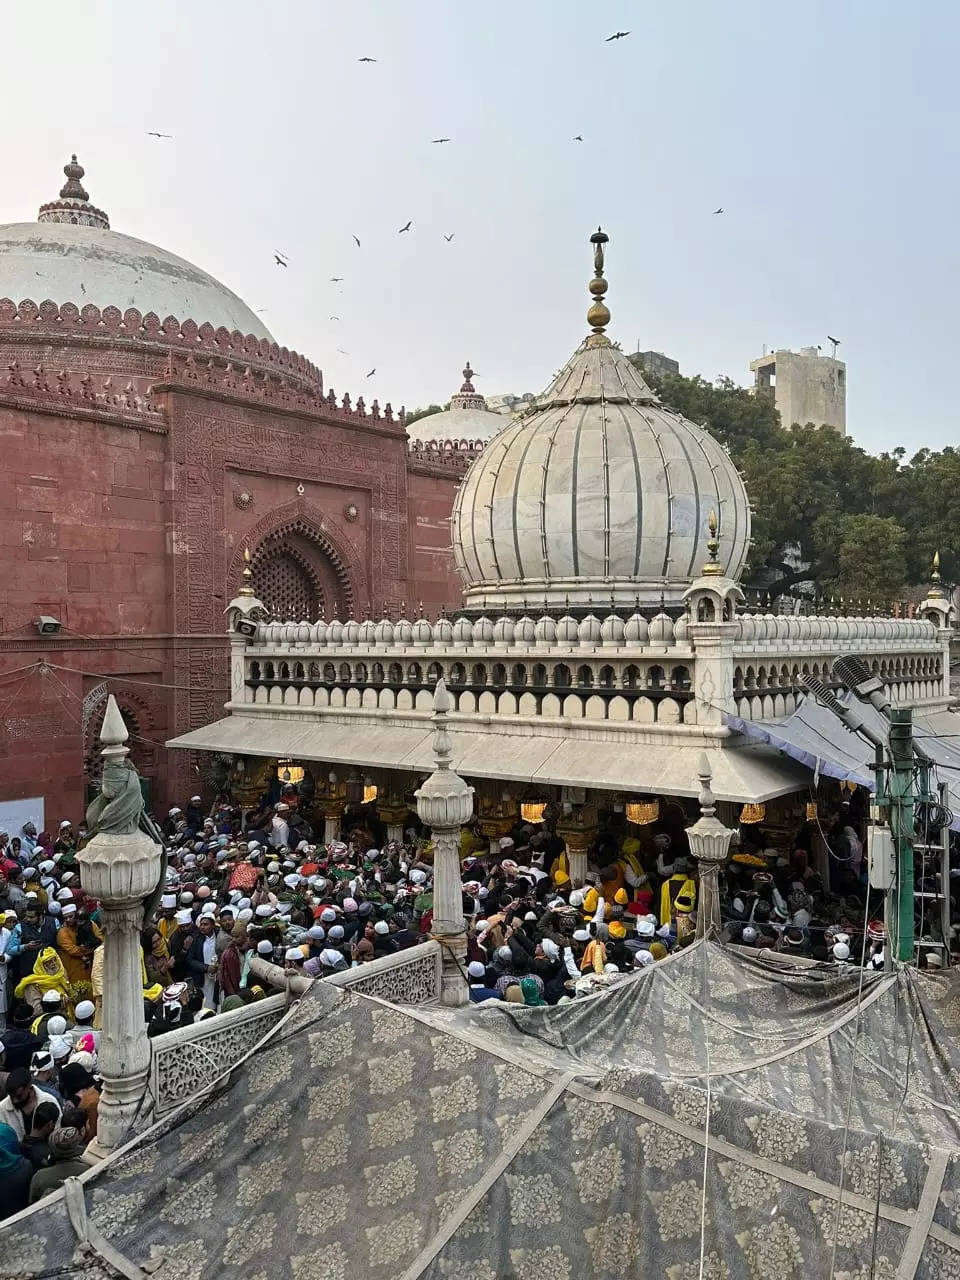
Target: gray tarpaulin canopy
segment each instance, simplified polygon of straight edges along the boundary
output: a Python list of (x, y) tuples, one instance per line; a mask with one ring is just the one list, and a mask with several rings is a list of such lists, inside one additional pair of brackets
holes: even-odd
[[(81, 1182), (88, 1222), (134, 1265), (163, 1262), (161, 1280), (394, 1280), (502, 1280), (507, 1276), (543, 1280), (805, 1280), (809, 1277), (949, 1279), (960, 1274), (959, 988), (954, 975), (789, 967), (703, 941), (595, 996), (547, 1009), (495, 1003), (463, 1010), (405, 1009), (317, 982), (257, 1050), (201, 1101), (192, 1101)], [(82, 1252), (61, 1192), (0, 1228), (0, 1278), (100, 1280), (115, 1273), (97, 1255)]]
[[(654, 744), (631, 741), (627, 735), (619, 742), (542, 734), (513, 734), (490, 727), (468, 731), (455, 725), (450, 734), (456, 769), (468, 777), (505, 779), (533, 783), (633, 790), (693, 797), (699, 793), (698, 764), (703, 747), (673, 742)], [(166, 742), (167, 747), (263, 756), (290, 756), (300, 761), (314, 760), (424, 772), (434, 769), (433, 730), (428, 717), (419, 727), (358, 719), (290, 718), (281, 715), (232, 715)], [(745, 742), (738, 745), (728, 742), (709, 751), (715, 797), (726, 802), (764, 801), (808, 787), (806, 771), (768, 747)]]
[[(776, 748), (820, 775), (853, 781), (872, 789), (874, 785), (873, 765), (874, 749), (864, 738), (846, 728), (832, 711), (808, 695), (786, 721), (758, 722), (727, 714), (723, 717), (730, 728), (750, 739)], [(934, 762), (935, 781), (946, 782), (950, 796), (949, 807), (956, 816), (952, 828), (960, 830), (960, 715), (944, 711), (932, 715), (914, 714), (914, 735), (917, 743)], [(870, 705), (854, 699), (853, 704), (871, 730), (885, 741), (889, 730), (889, 721)]]

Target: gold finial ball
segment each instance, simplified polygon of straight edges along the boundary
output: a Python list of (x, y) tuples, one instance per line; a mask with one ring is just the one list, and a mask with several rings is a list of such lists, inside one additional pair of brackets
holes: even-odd
[(589, 290), (591, 294), (597, 297), (602, 298), (607, 291), (608, 287), (608, 282), (603, 278), (599, 277), (592, 280), (589, 285)]
[(601, 328), (605, 326), (609, 323), (611, 317), (611, 313), (605, 304), (601, 301), (597, 301), (588, 309), (587, 316), (588, 323), (594, 328)]

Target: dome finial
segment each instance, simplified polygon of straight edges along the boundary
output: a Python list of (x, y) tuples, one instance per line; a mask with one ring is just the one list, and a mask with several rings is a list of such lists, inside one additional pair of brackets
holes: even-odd
[(71, 162), (64, 166), (63, 171), (67, 179), (59, 194), (61, 199), (76, 199), (84, 201), (88, 201), (90, 197), (79, 181), (84, 177), (85, 169), (77, 162), (77, 154), (72, 154)]
[(472, 379), (474, 375), (469, 359), (467, 359), (465, 366), (462, 372), (464, 380), (464, 384), (461, 388), (461, 393), (471, 393), (475, 390), (472, 384)]
[(73, 154), (69, 163), (62, 168), (67, 180), (60, 190), (58, 199), (40, 206), (38, 221), (42, 223), (69, 223), (94, 227), (109, 231), (109, 219), (106, 213), (89, 203), (89, 195), (81, 183), (85, 170), (78, 162), (76, 154)]
[(927, 599), (938, 599), (943, 598), (944, 594), (941, 584), (940, 559), (939, 549), (934, 554), (931, 569), (931, 585), (927, 595)]
[(701, 572), (702, 576), (723, 576), (723, 568), (719, 562), (718, 554), (719, 550), (718, 525), (718, 518), (715, 510), (711, 510), (708, 517), (708, 528), (709, 536), (707, 542), (707, 547), (709, 559), (702, 567)]
[(602, 299), (609, 288), (603, 274), (604, 266), (604, 245), (609, 242), (609, 238), (599, 226), (597, 230), (589, 239), (594, 246), (594, 278), (589, 285), (589, 290), (594, 300), (587, 313), (587, 319), (592, 328), (593, 335), (605, 338), (605, 328), (610, 322), (610, 312)]

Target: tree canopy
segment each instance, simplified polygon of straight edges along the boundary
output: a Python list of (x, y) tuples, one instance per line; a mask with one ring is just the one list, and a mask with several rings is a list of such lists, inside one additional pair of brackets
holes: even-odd
[[(874, 456), (830, 428), (808, 424), (783, 427), (773, 401), (723, 378), (713, 384), (701, 378), (643, 373), (665, 404), (705, 427), (726, 446), (744, 478), (753, 510), (753, 539), (747, 577), (761, 582), (776, 597), (802, 581), (812, 580), (823, 594), (890, 601), (908, 586), (928, 583), (933, 553), (939, 549), (944, 581), (955, 582), (960, 558), (960, 452), (950, 447), (939, 452), (923, 449), (907, 461), (904, 448)], [(794, 548), (798, 545), (806, 568), (798, 568)]]

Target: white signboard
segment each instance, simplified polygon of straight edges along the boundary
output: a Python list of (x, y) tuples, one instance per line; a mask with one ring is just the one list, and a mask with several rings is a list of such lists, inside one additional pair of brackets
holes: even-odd
[(10, 837), (19, 836), (23, 825), (28, 821), (33, 822), (38, 833), (44, 830), (44, 797), (35, 797), (18, 800), (0, 802), (0, 830), (6, 830)]

